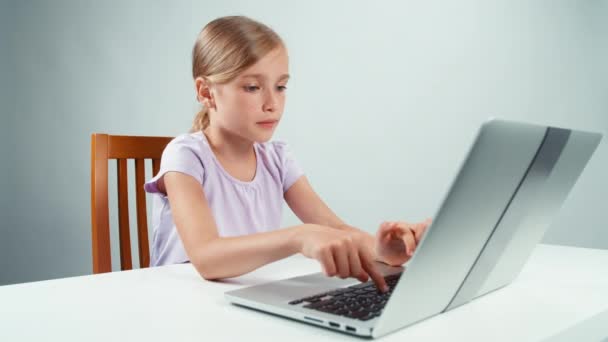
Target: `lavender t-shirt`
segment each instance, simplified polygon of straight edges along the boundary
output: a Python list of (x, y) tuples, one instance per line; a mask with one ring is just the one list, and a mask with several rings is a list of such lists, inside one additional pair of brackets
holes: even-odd
[(154, 232), (151, 255), (151, 266), (188, 262), (189, 260), (175, 226), (168, 197), (159, 191), (157, 182), (166, 172), (177, 171), (194, 177), (202, 186), (218, 229), (219, 236), (224, 237), (237, 236), (274, 230), (280, 227), (283, 203), (283, 195), (303, 173), (293, 157), (286, 143), (281, 141), (254, 143), (257, 163), (254, 179), (249, 182), (239, 180), (230, 175), (220, 164), (210, 147), (206, 136), (201, 132), (180, 135), (173, 139), (163, 151), (159, 173), (143, 185), (145, 191), (153, 194), (153, 209), (152, 224)]

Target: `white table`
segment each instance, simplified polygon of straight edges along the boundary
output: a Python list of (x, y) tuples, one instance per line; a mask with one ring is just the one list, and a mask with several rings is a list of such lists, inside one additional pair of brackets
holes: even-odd
[[(247, 275), (222, 282), (204, 281), (190, 264), (186, 264), (14, 285), (0, 287), (0, 341), (207, 341), (224, 340), (271, 341), (286, 339), (293, 341), (356, 341), (362, 339), (227, 304), (223, 292), (248, 285), (319, 271), (317, 262), (298, 255), (266, 266)], [(512, 284), (465, 305), (382, 338), (387, 341), (445, 340), (450, 341), (536, 341), (545, 339), (562, 341), (599, 341), (608, 336), (608, 251), (548, 245), (539, 245), (520, 275)]]

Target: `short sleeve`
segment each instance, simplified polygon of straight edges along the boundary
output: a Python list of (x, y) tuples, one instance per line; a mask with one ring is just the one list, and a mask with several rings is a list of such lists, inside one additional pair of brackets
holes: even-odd
[(299, 164), (296, 160), (292, 151), (287, 143), (282, 141), (275, 141), (274, 144), (275, 150), (278, 155), (280, 163), (282, 183), (283, 185), (283, 192), (285, 193), (304, 173)]
[(192, 176), (201, 184), (203, 183), (204, 171), (204, 165), (200, 153), (200, 145), (198, 141), (186, 135), (177, 137), (170, 142), (163, 151), (161, 158), (160, 170), (155, 176), (144, 184), (145, 191), (149, 193), (162, 193), (158, 187), (158, 180), (166, 173), (172, 171), (180, 172)]

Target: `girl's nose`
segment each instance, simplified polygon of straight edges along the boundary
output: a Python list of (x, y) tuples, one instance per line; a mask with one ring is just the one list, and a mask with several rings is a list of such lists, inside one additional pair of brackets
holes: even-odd
[(271, 90), (266, 92), (264, 100), (263, 109), (264, 112), (274, 112), (276, 108), (277, 103), (276, 98), (276, 96)]

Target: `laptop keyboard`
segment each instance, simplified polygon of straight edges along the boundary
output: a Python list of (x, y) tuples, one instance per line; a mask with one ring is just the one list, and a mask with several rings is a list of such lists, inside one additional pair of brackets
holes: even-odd
[(375, 284), (371, 281), (336, 290), (334, 290), (289, 302), (290, 305), (295, 305), (307, 303), (302, 307), (323, 312), (365, 321), (378, 317), (381, 313), (400, 277), (402, 273), (390, 275), (385, 277), (386, 282), (389, 287), (389, 291), (385, 293), (379, 292)]

